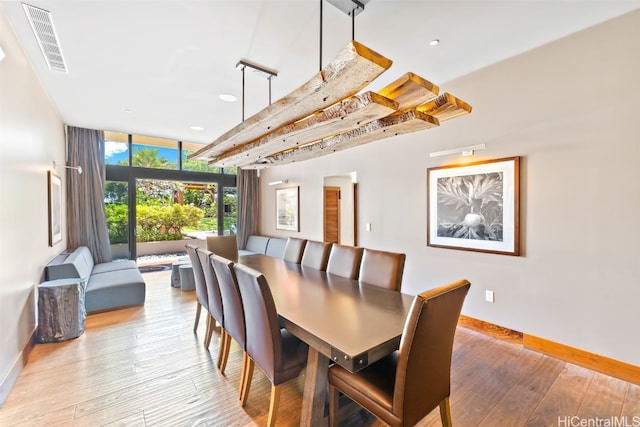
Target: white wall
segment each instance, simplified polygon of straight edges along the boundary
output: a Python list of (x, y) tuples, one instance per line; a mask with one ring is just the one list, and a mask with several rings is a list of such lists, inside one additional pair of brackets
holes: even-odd
[[(49, 99), (19, 45), (4, 12), (0, 8), (0, 44), (6, 55), (0, 63), (0, 273), (0, 404), (4, 401), (22, 365), (22, 351), (33, 333), (36, 323), (36, 295), (37, 285), (41, 280), (44, 265), (66, 247), (66, 224), (63, 224), (63, 241), (52, 248), (48, 246), (48, 229), (47, 172), (52, 166), (54, 160), (59, 164), (65, 164), (64, 127), (55, 107)], [(64, 178), (64, 174), (59, 169), (58, 174)]]
[[(261, 171), (263, 207), (261, 233), (276, 235), (274, 223), (274, 189), (264, 183), (277, 179), (289, 179), (289, 183), (301, 186), (301, 237), (317, 239), (322, 237), (322, 177), (356, 171), (359, 184), (359, 246), (407, 253), (402, 292), (414, 294), (463, 277), (473, 284), (463, 310), (463, 314), (640, 366), (640, 342), (637, 338), (637, 309), (640, 298), (640, 226), (640, 188), (637, 175), (640, 147), (640, 10), (448, 83), (440, 86), (472, 104), (473, 114), (445, 123), (439, 128), (384, 140), (310, 161)], [(426, 168), (459, 162), (458, 157), (429, 159), (429, 152), (486, 142), (487, 149), (478, 153), (474, 160), (521, 156), (522, 257), (515, 257), (426, 247)], [(484, 302), (484, 289), (496, 291), (494, 304)], [(395, 72), (413, 71), (428, 79), (428, 70), (400, 70)], [(373, 224), (371, 233), (364, 230), (366, 222)]]

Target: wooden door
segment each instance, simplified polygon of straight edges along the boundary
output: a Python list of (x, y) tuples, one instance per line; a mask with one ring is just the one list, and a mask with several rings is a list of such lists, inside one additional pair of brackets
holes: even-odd
[(323, 220), (324, 226), (324, 241), (332, 243), (340, 244), (340, 187), (329, 187), (325, 186), (324, 189), (324, 204), (323, 202), (324, 210)]

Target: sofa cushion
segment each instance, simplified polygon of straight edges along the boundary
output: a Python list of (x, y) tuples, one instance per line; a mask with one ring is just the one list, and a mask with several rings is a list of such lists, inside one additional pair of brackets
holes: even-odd
[(92, 274), (96, 274), (108, 272), (113, 271), (129, 269), (137, 269), (138, 267), (135, 261), (131, 260), (118, 260), (110, 262), (95, 264), (92, 271)]
[[(81, 278), (81, 277), (76, 267), (73, 263), (61, 263), (63, 264), (47, 265), (45, 268), (45, 280), (49, 281), (54, 280), (64, 279), (71, 278)], [(83, 278), (86, 279), (87, 277)]]
[(91, 274), (94, 265), (92, 256), (88, 248), (84, 246), (81, 246), (68, 255), (62, 263), (58, 264), (53, 264), (45, 266), (45, 276), (46, 280), (55, 280), (69, 278), (79, 278), (88, 279)]
[(144, 304), (145, 298), (145, 283), (139, 270), (135, 269), (124, 269), (95, 274), (90, 277), (87, 285), (85, 297), (85, 305), (87, 313), (91, 313), (95, 312), (136, 305)]
[(89, 251), (88, 247), (84, 246), (80, 246), (71, 254), (70, 254), (65, 263), (73, 263), (76, 267), (81, 278), (87, 278), (91, 275), (94, 265), (93, 257)]

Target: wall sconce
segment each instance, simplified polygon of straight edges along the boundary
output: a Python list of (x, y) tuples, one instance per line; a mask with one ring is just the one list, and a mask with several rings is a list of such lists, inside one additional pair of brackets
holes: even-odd
[(437, 157), (456, 154), (460, 154), (463, 156), (468, 156), (473, 155), (475, 150), (481, 150), (486, 148), (486, 144), (478, 144), (476, 145), (456, 148), (452, 149), (429, 153), (429, 157)]
[[(77, 171), (79, 175), (81, 175), (83, 171), (81, 166), (71, 166), (63, 165), (60, 167), (68, 169), (73, 169)], [(55, 161), (53, 161), (53, 169), (55, 170), (57, 167), (57, 165)]]
[(285, 180), (280, 180), (269, 182), (268, 185), (271, 186), (282, 184), (284, 184), (288, 183), (288, 179), (283, 179)]

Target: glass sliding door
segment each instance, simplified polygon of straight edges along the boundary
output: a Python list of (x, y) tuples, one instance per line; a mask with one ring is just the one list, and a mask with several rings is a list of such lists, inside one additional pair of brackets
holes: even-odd
[(131, 255), (129, 248), (129, 231), (128, 208), (129, 204), (128, 185), (127, 181), (105, 181), (105, 209), (107, 224), (112, 256), (113, 259), (129, 259)]
[[(106, 194), (105, 201), (114, 257), (128, 257), (132, 259), (150, 254), (147, 247), (173, 247), (184, 253), (184, 238), (204, 239), (208, 234), (235, 234), (237, 230), (237, 197), (235, 168), (225, 169), (211, 166), (204, 162), (187, 159), (190, 154), (200, 149), (202, 145), (159, 138), (105, 131)], [(176, 250), (167, 249), (168, 253)]]
[(238, 207), (237, 200), (237, 187), (223, 187), (223, 205), (224, 209), (223, 214), (224, 219), (223, 222), (223, 229), (221, 233), (224, 235), (237, 234), (237, 211)]

